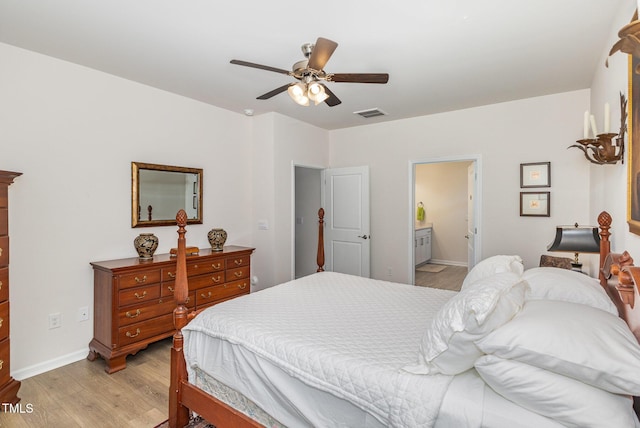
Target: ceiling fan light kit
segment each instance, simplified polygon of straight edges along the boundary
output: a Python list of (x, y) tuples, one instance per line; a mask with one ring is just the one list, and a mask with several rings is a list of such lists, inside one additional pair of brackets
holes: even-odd
[(338, 105), (341, 101), (323, 82), (371, 83), (386, 84), (389, 78), (387, 73), (351, 73), (329, 74), (324, 71), (324, 67), (337, 47), (337, 43), (319, 36), (315, 44), (307, 43), (300, 48), (307, 59), (296, 62), (293, 66), (291, 71), (240, 60), (231, 60), (232, 64), (250, 67), (288, 75), (298, 80), (298, 82), (284, 85), (260, 96), (256, 99), (265, 100), (286, 91), (297, 104), (308, 107), (310, 99), (316, 105), (324, 102), (331, 107)]

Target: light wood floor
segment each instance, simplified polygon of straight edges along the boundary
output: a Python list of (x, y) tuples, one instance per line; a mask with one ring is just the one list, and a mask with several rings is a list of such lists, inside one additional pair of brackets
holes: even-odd
[(415, 285), (436, 288), (459, 291), (463, 281), (468, 271), (467, 267), (447, 265), (445, 269), (440, 272), (434, 273), (415, 270)]
[(23, 380), (19, 393), (21, 408), (25, 411), (30, 403), (34, 412), (21, 414), (13, 413), (0, 413), (0, 427), (22, 428), (27, 427), (47, 428), (52, 427), (68, 428), (81, 427), (102, 428), (119, 427), (152, 428), (167, 419), (169, 382), (171, 338), (153, 344), (136, 355), (127, 357), (127, 369), (109, 375), (104, 370), (104, 362), (101, 358), (93, 362), (84, 360)]

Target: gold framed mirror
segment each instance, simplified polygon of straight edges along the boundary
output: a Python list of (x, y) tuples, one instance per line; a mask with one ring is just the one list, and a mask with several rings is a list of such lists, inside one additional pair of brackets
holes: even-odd
[(202, 202), (203, 170), (198, 168), (192, 168), (136, 162), (131, 162), (132, 188), (132, 227), (141, 227), (175, 225), (175, 218), (177, 211), (184, 208), (188, 217), (187, 224), (202, 224), (203, 220), (202, 211)]

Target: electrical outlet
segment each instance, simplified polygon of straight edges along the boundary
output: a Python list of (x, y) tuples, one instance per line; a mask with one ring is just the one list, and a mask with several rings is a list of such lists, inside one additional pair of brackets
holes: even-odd
[(392, 267), (388, 267), (388, 269), (387, 273), (388, 277), (391, 277), (393, 272)]
[(62, 314), (60, 313), (51, 313), (53, 314), (49, 314), (49, 329), (53, 329), (61, 327), (62, 323)]
[(78, 308), (77, 319), (78, 322), (87, 321), (89, 318), (89, 307), (87, 306), (83, 307)]

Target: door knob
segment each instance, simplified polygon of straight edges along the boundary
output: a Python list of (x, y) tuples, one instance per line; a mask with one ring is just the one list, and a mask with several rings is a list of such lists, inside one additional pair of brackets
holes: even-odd
[(365, 239), (365, 240), (370, 238), (370, 236), (364, 235), (360, 236), (357, 237), (364, 239)]

